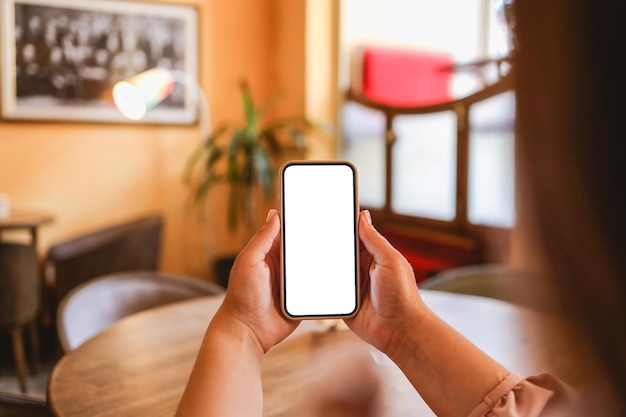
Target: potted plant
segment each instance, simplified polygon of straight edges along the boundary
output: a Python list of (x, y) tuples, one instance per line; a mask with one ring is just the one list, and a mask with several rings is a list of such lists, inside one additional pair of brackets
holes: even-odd
[[(190, 187), (192, 204), (203, 213), (209, 193), (216, 184), (225, 183), (229, 185), (228, 192), (227, 223), (229, 231), (235, 232), (240, 226), (253, 231), (256, 226), (258, 189), (267, 201), (274, 199), (277, 174), (277, 163), (284, 155), (286, 150), (291, 149), (304, 153), (308, 150), (305, 134), (308, 130), (322, 128), (301, 114), (275, 119), (268, 119), (268, 114), (282, 95), (277, 93), (264, 103), (257, 105), (254, 101), (248, 84), (244, 81), (240, 83), (241, 103), (244, 117), (242, 123), (224, 122), (218, 125), (190, 156), (185, 167), (184, 181)], [(218, 282), (225, 286), (234, 256), (214, 261)]]

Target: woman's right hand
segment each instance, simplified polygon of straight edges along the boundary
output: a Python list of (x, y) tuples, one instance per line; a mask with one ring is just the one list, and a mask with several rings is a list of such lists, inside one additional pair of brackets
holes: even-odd
[(372, 225), (370, 213), (362, 210), (359, 217), (359, 231), (361, 243), (360, 258), (361, 280), (361, 306), (356, 316), (345, 321), (349, 328), (361, 338), (383, 352), (388, 353), (389, 348), (398, 345), (393, 341), (404, 334), (405, 330), (416, 325), (416, 320), (425, 313), (427, 309), (420, 297), (412, 268), (408, 262)]

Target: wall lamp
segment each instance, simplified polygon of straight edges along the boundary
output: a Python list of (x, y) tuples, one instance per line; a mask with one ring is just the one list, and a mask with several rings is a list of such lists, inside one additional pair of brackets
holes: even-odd
[(194, 77), (181, 70), (169, 70), (164, 68), (156, 67), (135, 75), (114, 85), (112, 93), (114, 102), (119, 111), (127, 118), (131, 120), (141, 120), (151, 110), (172, 93), (175, 84), (179, 83), (187, 89), (197, 105), (199, 114), (198, 118), (201, 135), (204, 140), (210, 134), (210, 112), (208, 100), (203, 90)]

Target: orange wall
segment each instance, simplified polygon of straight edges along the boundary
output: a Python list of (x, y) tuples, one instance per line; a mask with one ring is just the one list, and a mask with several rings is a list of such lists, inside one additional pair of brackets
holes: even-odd
[[(161, 212), (166, 222), (162, 270), (211, 278), (207, 265), (207, 242), (211, 243), (212, 254), (231, 253), (239, 248), (240, 240), (229, 235), (223, 223), (225, 202), (218, 189), (210, 202), (209, 223), (200, 223), (185, 210), (186, 190), (180, 178), (186, 158), (199, 141), (197, 127), (109, 125), (101, 124), (14, 122), (0, 121), (0, 193), (9, 194), (14, 210), (19, 207), (48, 211), (56, 217), (55, 223), (42, 227), (39, 250), (42, 255), (52, 242), (145, 213)], [(212, 120), (239, 119), (238, 82), (243, 77), (250, 82), (253, 93), (261, 101), (279, 88), (287, 91), (287, 98), (280, 108), (280, 113), (298, 113), (304, 110), (304, 0), (187, 0), (174, 3), (195, 5), (199, 11), (200, 55), (199, 81), (205, 89), (210, 102)]]

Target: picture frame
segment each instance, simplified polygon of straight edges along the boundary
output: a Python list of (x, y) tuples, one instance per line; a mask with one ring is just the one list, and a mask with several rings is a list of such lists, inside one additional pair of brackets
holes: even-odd
[(4, 120), (162, 124), (193, 124), (198, 120), (196, 94), (183, 84), (176, 83), (171, 94), (139, 121), (127, 120), (115, 107), (112, 97), (112, 88), (115, 83), (154, 67), (177, 70), (196, 80), (198, 69), (198, 12), (193, 6), (185, 5), (117, 0), (0, 0), (1, 22), (1, 62), (0, 71), (1, 115)]

